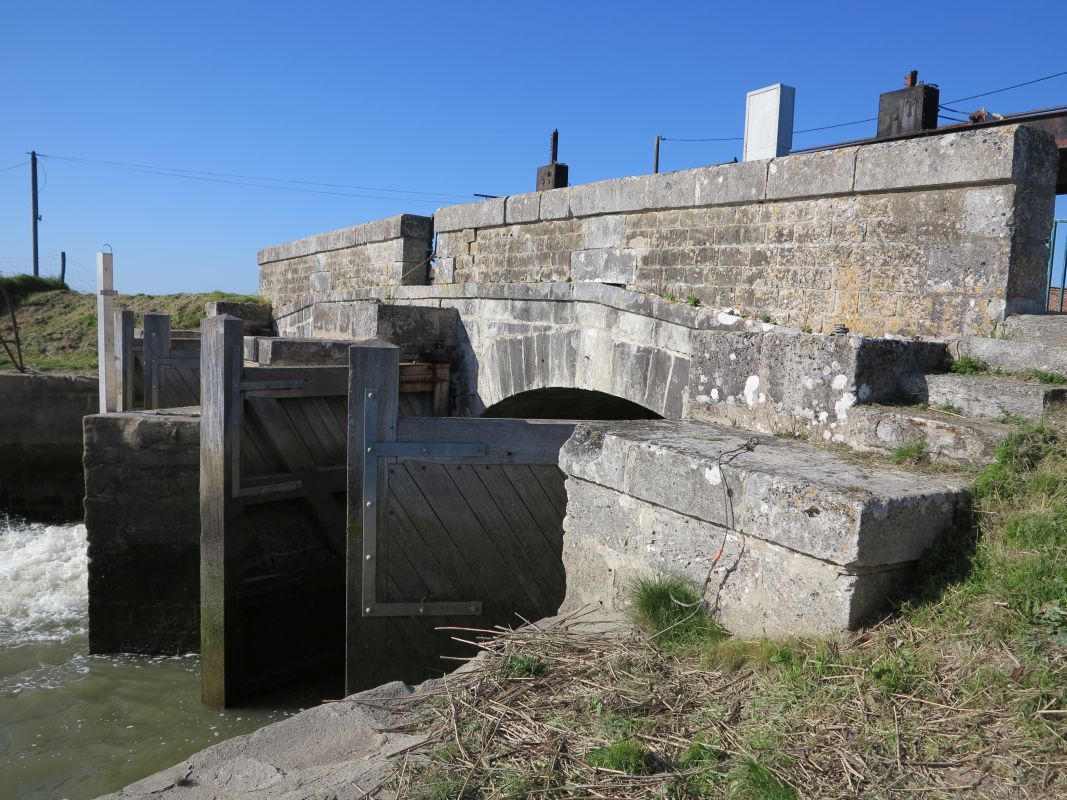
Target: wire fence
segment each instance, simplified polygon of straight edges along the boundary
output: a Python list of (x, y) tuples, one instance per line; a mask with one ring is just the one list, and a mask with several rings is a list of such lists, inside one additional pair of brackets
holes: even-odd
[[(72, 291), (91, 294), (95, 292), (96, 282), (95, 270), (67, 254), (65, 272), (62, 267), (62, 257), (60, 253), (40, 255), (39, 262), (39, 276), (50, 278), (64, 278), (66, 284)], [(31, 275), (33, 271), (33, 258), (0, 256), (0, 276)]]

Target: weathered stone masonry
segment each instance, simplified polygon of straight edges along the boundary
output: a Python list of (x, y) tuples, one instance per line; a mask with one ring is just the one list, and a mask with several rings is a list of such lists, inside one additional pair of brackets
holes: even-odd
[(1042, 309), (1048, 232), (1053, 213), (1057, 152), (1050, 135), (1024, 126), (1010, 126), (759, 161), (619, 179), (438, 209), (433, 218), (403, 215), (260, 250), (261, 292), (278, 308), (332, 299), (338, 290), (423, 284), (431, 236), (436, 233), (434, 284), (602, 282), (681, 300), (692, 294), (703, 304), (827, 333), (840, 323), (859, 333), (942, 336), (987, 332), (1006, 315)]

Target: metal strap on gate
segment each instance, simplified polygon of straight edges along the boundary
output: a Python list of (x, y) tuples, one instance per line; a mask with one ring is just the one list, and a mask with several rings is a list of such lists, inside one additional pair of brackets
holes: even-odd
[(376, 599), (376, 574), (379, 512), (378, 503), (379, 482), (378, 477), (379, 459), (384, 457), (426, 459), (483, 458), (487, 453), (487, 445), (479, 443), (415, 443), (388, 441), (378, 441), (378, 389), (365, 389), (362, 507), (363, 530), (362, 615), (378, 617), (397, 616), (455, 616), (478, 615), (482, 614), (482, 604), (478, 601), (396, 602), (381, 602)]

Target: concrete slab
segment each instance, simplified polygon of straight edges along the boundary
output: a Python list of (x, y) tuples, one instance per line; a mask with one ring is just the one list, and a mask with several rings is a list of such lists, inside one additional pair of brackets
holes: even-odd
[(1028, 370), (1040, 370), (1067, 375), (1067, 347), (1050, 344), (1040, 341), (990, 338), (986, 337), (966, 337), (959, 342), (958, 349), (960, 355), (981, 359), (991, 367), (1008, 372), (1024, 372)]
[(1053, 386), (1001, 376), (942, 374), (926, 376), (930, 406), (952, 406), (966, 416), (997, 420), (1006, 415), (1018, 417), (1034, 422), (1038, 422), (1051, 406), (1064, 404), (1067, 400), (1067, 388)]
[(986, 420), (970, 419), (957, 415), (916, 407), (884, 406), (873, 404), (857, 406), (851, 410), (845, 442), (854, 449), (872, 451), (892, 451), (899, 446), (920, 440), (926, 442), (930, 458), (934, 461), (954, 462), (980, 466), (989, 463), (994, 458), (997, 445), (1013, 432), (1012, 426)]

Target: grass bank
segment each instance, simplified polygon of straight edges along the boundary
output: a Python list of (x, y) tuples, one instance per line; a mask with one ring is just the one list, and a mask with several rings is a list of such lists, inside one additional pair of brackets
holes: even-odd
[(996, 461), (977, 476), (974, 486), (975, 530), (960, 535), (923, 560), (909, 598), (893, 614), (862, 631), (825, 640), (745, 641), (731, 638), (700, 614), (696, 590), (678, 581), (654, 580), (635, 588), (635, 631), (620, 638), (581, 636), (561, 631), (528, 630), (488, 639), (483, 665), (438, 699), (431, 711), (435, 727), (427, 753), (410, 757), (398, 768), (392, 788), (398, 796), (426, 800), (486, 800), (490, 798), (727, 798), (731, 800), (790, 800), (807, 797), (922, 798), (1047, 798), (1067, 796), (1067, 457), (1062, 440), (1048, 430), (1026, 427), (1001, 446)]
[[(25, 364), (29, 369), (39, 372), (64, 372), (94, 374), (97, 368), (96, 297), (70, 291), (54, 280), (20, 275), (0, 278), (0, 286), (7, 290), (15, 307)], [(116, 295), (114, 307), (133, 310), (138, 318), (137, 325), (145, 312), (161, 312), (172, 314), (172, 329), (198, 328), (205, 311), (205, 303), (212, 300), (259, 301), (258, 297), (213, 291), (205, 293), (162, 295)], [(0, 292), (0, 335), (9, 341), (13, 338), (11, 319)], [(10, 359), (0, 349), (0, 370), (15, 369)]]

